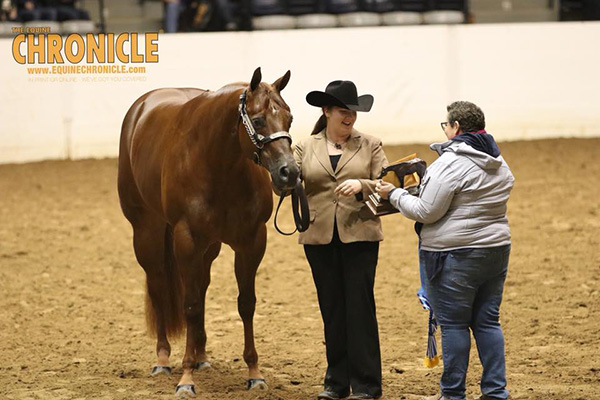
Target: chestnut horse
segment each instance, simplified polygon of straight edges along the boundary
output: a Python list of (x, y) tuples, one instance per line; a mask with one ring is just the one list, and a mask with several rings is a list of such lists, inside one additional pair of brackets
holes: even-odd
[(171, 349), (168, 339), (187, 328), (185, 354), (182, 362), (183, 374), (175, 393), (180, 397), (195, 396), (193, 370), (210, 366), (206, 355), (205, 310), (205, 295), (210, 282), (211, 263), (218, 255), (223, 242), (235, 251), (235, 274), (239, 290), (238, 310), (244, 325), (244, 359), (249, 369), (248, 389), (267, 387), (258, 365), (258, 357), (254, 342), (253, 319), (255, 308), (255, 274), (264, 254), (266, 245), (266, 223), (273, 210), (272, 189), (286, 193), (299, 183), (299, 166), (294, 162), (289, 131), (292, 120), (290, 110), (280, 94), (289, 81), (290, 71), (271, 84), (261, 82), (261, 72), (259, 67), (254, 73), (250, 83), (236, 83), (228, 85), (215, 92), (197, 89), (158, 89), (145, 94), (134, 103), (127, 113), (122, 126), (119, 158), (118, 189), (122, 211), (133, 227), (133, 244), (137, 260), (146, 273), (147, 285), (146, 316), (149, 327), (157, 336), (157, 362), (152, 375), (171, 372), (169, 361)]

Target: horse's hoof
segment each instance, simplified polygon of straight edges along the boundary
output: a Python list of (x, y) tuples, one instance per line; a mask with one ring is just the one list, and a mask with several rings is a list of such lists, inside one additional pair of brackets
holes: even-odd
[(247, 382), (247, 389), (250, 390), (266, 390), (268, 389), (268, 385), (266, 383), (265, 379), (259, 378), (255, 378), (253, 379), (248, 379)]
[(172, 374), (172, 370), (170, 366), (161, 366), (157, 365), (152, 368), (151, 376), (155, 376), (163, 374), (168, 375), (170, 376)]
[(201, 361), (197, 363), (196, 363), (194, 367), (194, 369), (199, 370), (205, 369), (211, 367), (211, 363), (208, 361)]
[(176, 394), (175, 392), (176, 397), (185, 399), (190, 398), (196, 397), (195, 385), (186, 384), (182, 384), (184, 385), (178, 385), (176, 388)]

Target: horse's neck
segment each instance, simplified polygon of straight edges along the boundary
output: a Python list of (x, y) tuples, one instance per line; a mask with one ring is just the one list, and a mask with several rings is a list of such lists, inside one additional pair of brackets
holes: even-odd
[(208, 158), (211, 162), (231, 169), (243, 158), (238, 131), (240, 120), (238, 109), (239, 97), (241, 90), (240, 86), (229, 85), (207, 95), (212, 98), (204, 99), (195, 106), (197, 119), (192, 136), (193, 143), (188, 144), (193, 148), (197, 149), (202, 154), (201, 158)]

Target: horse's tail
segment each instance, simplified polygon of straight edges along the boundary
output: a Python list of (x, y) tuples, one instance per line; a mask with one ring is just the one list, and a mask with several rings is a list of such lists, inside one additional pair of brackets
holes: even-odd
[(157, 314), (162, 314), (167, 336), (172, 337), (177, 337), (183, 332), (185, 325), (185, 320), (183, 304), (183, 294), (181, 277), (179, 271), (174, 254), (173, 247), (173, 235), (172, 228), (168, 223), (165, 230), (164, 243), (164, 255), (163, 274), (162, 291), (157, 302), (152, 302), (148, 294), (146, 297), (146, 319), (148, 326), (148, 330), (156, 335), (157, 331)]

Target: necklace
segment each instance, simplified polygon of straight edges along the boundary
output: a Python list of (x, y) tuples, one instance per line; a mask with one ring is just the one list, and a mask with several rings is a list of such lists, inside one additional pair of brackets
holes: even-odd
[[(334, 142), (329, 139), (327, 135), (325, 135), (326, 137), (327, 142), (331, 144), (336, 149), (341, 150), (342, 148), (342, 143), (341, 143)], [(347, 142), (345, 141), (343, 143), (344, 144)]]
[(328, 139), (327, 138), (328, 143), (329, 143), (335, 147), (336, 149), (340, 150), (342, 149), (342, 145), (339, 143), (335, 143), (333, 142)]

